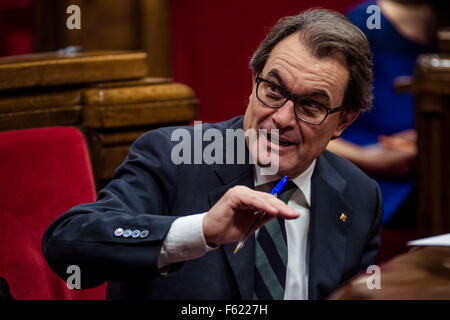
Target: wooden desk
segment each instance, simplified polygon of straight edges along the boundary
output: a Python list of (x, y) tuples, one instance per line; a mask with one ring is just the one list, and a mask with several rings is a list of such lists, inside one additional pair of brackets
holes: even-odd
[(350, 299), (377, 300), (419, 300), (441, 299), (450, 300), (450, 247), (426, 247), (422, 248), (415, 248), (414, 250), (399, 256), (385, 263), (380, 266), (381, 282), (381, 289), (368, 289), (367, 281), (372, 274), (368, 273), (361, 274), (352, 279), (330, 296), (330, 300), (346, 300)]

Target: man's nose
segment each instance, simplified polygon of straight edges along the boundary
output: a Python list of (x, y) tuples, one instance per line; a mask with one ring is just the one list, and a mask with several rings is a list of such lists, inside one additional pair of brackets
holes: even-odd
[(276, 110), (272, 115), (272, 119), (279, 129), (291, 129), (295, 127), (297, 123), (297, 119), (294, 110), (294, 103), (292, 100), (288, 100), (284, 105)]

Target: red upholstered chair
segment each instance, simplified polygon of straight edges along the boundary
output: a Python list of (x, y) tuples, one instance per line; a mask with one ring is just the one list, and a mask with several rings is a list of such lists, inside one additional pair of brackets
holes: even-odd
[(105, 299), (106, 285), (86, 290), (72, 290), (50, 269), (41, 252), (41, 240), (44, 232), (54, 219), (72, 207), (78, 204), (95, 201), (96, 195), (88, 153), (83, 135), (77, 129), (68, 127), (45, 128), (0, 132), (0, 277), (7, 279), (12, 295), (15, 299)]

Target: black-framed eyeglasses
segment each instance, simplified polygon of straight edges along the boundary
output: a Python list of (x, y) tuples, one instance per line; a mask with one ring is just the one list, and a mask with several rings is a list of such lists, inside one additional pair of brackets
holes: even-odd
[(256, 90), (256, 96), (260, 102), (269, 107), (278, 109), (285, 105), (287, 101), (292, 100), (294, 107), (294, 112), (297, 118), (309, 124), (315, 125), (319, 125), (323, 123), (329, 114), (330, 114), (344, 110), (344, 106), (333, 108), (331, 108), (313, 99), (300, 97), (293, 95), (283, 88), (275, 84), (270, 81), (257, 76), (256, 81), (257, 85)]

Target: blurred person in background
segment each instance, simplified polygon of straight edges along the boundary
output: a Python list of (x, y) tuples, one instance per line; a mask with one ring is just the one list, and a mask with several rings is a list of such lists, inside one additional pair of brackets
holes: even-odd
[[(352, 161), (376, 179), (382, 191), (384, 202), (384, 215), (382, 223), (387, 228), (414, 228), (416, 223), (416, 204), (414, 176), (414, 162), (417, 153), (415, 124), (414, 99), (412, 94), (395, 93), (394, 80), (401, 76), (409, 76), (413, 74), (417, 58), (421, 54), (436, 51), (436, 42), (437, 22), (442, 19), (442, 8), (449, 6), (440, 1), (414, 0), (380, 0), (364, 2), (349, 11), (348, 18), (364, 32), (370, 43), (373, 55), (374, 88), (373, 86), (374, 103), (371, 111), (363, 114), (345, 131), (340, 138), (330, 142), (327, 149)], [(373, 28), (367, 19), (374, 13), (373, 5), (379, 6), (380, 18), (378, 27)]]

